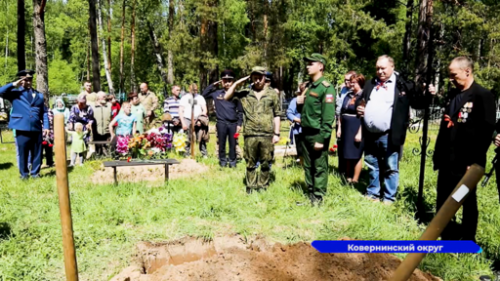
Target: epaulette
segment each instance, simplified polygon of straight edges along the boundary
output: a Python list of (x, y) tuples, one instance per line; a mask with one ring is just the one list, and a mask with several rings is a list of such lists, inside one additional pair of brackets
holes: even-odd
[(321, 83), (326, 87), (329, 87), (331, 84), (325, 80)]

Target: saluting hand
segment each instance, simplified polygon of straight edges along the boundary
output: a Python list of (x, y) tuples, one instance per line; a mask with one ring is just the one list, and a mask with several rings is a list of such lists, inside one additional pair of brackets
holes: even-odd
[(500, 134), (496, 134), (498, 135), (495, 137), (495, 143), (494, 141), (495, 146), (498, 146), (496, 147), (500, 146)]
[(222, 80), (220, 80), (218, 81), (213, 83), (214, 87), (215, 86), (219, 84), (222, 83)]
[(27, 78), (25, 77), (24, 77), (20, 79), (14, 82), (13, 81), (13, 86), (17, 88), (18, 87), (22, 85), (22, 82)]
[(242, 78), (235, 82), (236, 85), (240, 85), (246, 81), (251, 77), (249, 76), (245, 76), (247, 77)]

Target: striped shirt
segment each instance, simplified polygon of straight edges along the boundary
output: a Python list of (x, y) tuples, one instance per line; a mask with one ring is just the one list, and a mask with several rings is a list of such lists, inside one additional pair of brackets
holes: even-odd
[(173, 117), (171, 118), (179, 118), (179, 111), (180, 103), (180, 99), (176, 99), (174, 96), (170, 97), (164, 101), (164, 113), (171, 113), (169, 114)]

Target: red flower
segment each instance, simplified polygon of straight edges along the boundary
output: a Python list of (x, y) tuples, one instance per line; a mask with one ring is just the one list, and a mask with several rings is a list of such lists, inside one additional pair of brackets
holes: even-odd
[(234, 136), (235, 140), (236, 139), (239, 137), (239, 133), (235, 133)]
[(43, 141), (42, 144), (43, 145), (47, 145), (47, 141)]
[(51, 147), (53, 147), (53, 144), (49, 144), (48, 146)]
[(130, 162), (132, 158), (133, 157), (128, 157), (127, 160), (127, 162)]

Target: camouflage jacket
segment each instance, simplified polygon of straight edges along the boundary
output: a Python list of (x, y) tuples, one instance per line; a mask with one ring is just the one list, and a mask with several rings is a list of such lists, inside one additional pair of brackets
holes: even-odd
[(243, 110), (243, 134), (246, 136), (272, 136), (274, 133), (274, 118), (279, 116), (279, 100), (278, 96), (274, 90), (267, 88), (263, 90), (264, 92), (260, 100), (258, 100), (253, 90), (249, 88), (238, 91), (234, 97), (240, 100)]

